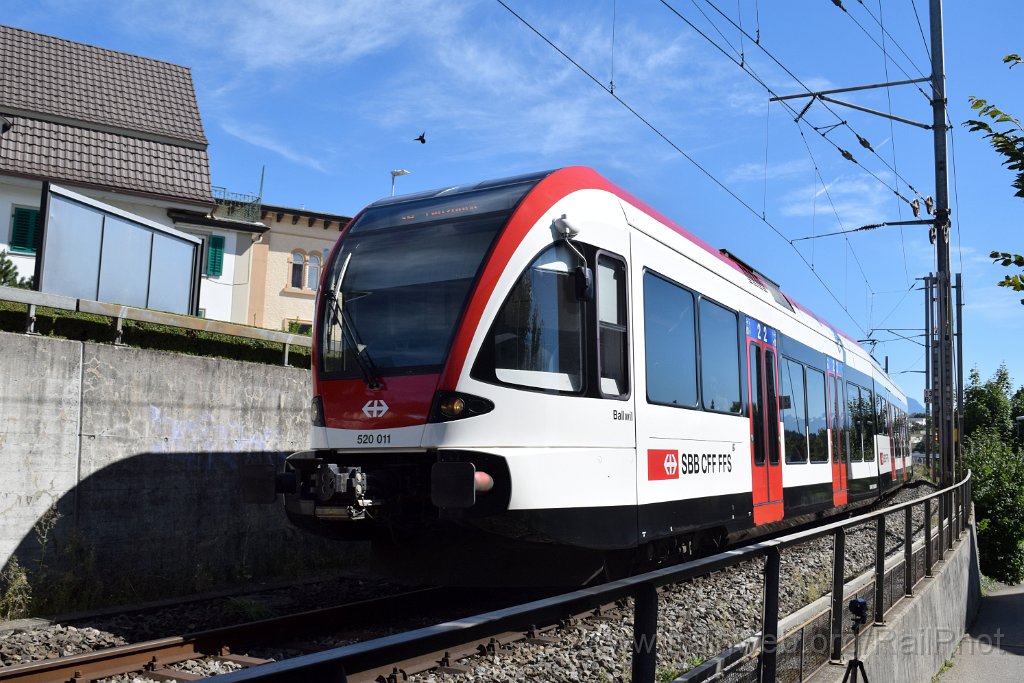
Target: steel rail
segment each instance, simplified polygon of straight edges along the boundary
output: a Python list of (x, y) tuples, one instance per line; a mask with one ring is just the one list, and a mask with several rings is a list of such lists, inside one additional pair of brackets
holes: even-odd
[(0, 668), (0, 682), (39, 683), (58, 681), (86, 681), (133, 671), (152, 670), (192, 658), (203, 657), (218, 657), (224, 659), (241, 659), (229, 653), (244, 647), (281, 638), (282, 634), (295, 635), (329, 627), (350, 626), (352, 621), (364, 625), (380, 620), (382, 615), (402, 611), (431, 609), (452, 599), (452, 590), (444, 588), (428, 588), (349, 604), (266, 619), (249, 623), (207, 630), (188, 635), (164, 638), (68, 656)]

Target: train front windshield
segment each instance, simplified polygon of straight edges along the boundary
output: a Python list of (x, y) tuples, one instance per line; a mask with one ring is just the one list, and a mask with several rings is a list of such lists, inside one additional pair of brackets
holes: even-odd
[(520, 199), (535, 183), (520, 183), (515, 185), (368, 208), (350, 227), (332, 257), (321, 298), (320, 325), (320, 373), (325, 379), (363, 378), (371, 383), (375, 377), (440, 372), (471, 288), (494, 241)]

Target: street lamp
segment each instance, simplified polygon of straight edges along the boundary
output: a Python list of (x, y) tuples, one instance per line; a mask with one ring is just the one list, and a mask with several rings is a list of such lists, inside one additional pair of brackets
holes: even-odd
[(394, 196), (395, 192), (395, 177), (406, 175), (411, 172), (407, 170), (393, 170), (390, 172), (391, 176), (391, 196)]

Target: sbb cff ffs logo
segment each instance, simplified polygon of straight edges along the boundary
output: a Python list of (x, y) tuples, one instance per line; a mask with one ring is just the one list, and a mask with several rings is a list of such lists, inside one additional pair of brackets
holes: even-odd
[(652, 449), (648, 451), (648, 480), (658, 480), (679, 479), (679, 470), (678, 451), (674, 450)]
[(388, 410), (388, 406), (382, 399), (369, 400), (363, 407), (362, 412), (369, 418), (377, 418), (383, 416)]
[(683, 475), (724, 475), (732, 472), (732, 453), (680, 453), (676, 450), (652, 449), (647, 451), (648, 457), (648, 481), (679, 479)]

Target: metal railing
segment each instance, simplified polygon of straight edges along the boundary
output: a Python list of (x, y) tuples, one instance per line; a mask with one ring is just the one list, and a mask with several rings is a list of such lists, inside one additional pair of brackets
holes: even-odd
[(254, 194), (229, 192), (225, 187), (211, 186), (211, 191), (216, 204), (225, 207), (229, 216), (236, 219), (251, 222), (258, 222), (261, 217), (261, 197)]
[[(762, 625), (757, 646), (749, 657), (755, 657), (754, 669), (741, 680), (776, 681), (780, 674), (779, 655), (799, 657), (798, 681), (804, 679), (805, 663), (813, 670), (830, 659), (839, 661), (845, 641), (843, 627), (845, 575), (845, 540), (849, 528), (874, 522), (877, 542), (872, 580), (856, 594), (865, 598), (876, 625), (884, 622), (885, 613), (902, 598), (911, 596), (919, 579), (931, 575), (936, 562), (966, 530), (972, 477), (969, 472), (962, 482), (918, 499), (848, 519), (614, 582), (460, 620), (221, 675), (224, 682), (261, 681), (347, 680), (346, 676), (360, 673), (511, 630), (524, 630), (537, 623), (556, 623), (571, 614), (577, 614), (626, 598), (634, 599), (632, 681), (655, 682), (657, 646), (658, 588), (692, 579), (751, 560), (764, 559), (764, 601)], [(788, 634), (780, 633), (779, 600), (781, 554), (784, 549), (828, 536), (834, 538), (833, 585), (829, 617), (815, 619)], [(902, 512), (904, 517), (904, 544), (902, 560), (886, 565), (884, 546), (887, 516)], [(828, 623), (829, 653), (807, 663), (804, 648), (809, 627), (823, 632), (823, 623)], [(913, 545), (913, 507), (924, 507), (925, 543), (915, 552)], [(938, 505), (938, 534), (932, 539), (933, 501)], [(794, 680), (788, 666), (786, 680)]]
[(129, 320), (220, 334), (242, 338), (283, 344), (283, 364), (288, 365), (291, 346), (311, 348), (311, 337), (282, 331), (271, 330), (232, 323), (147, 309), (39, 292), (31, 290), (0, 286), (0, 300), (24, 304), (28, 306), (26, 317), (25, 333), (35, 334), (36, 308), (41, 307), (106, 316), (112, 319), (112, 343), (121, 345), (124, 321)]

